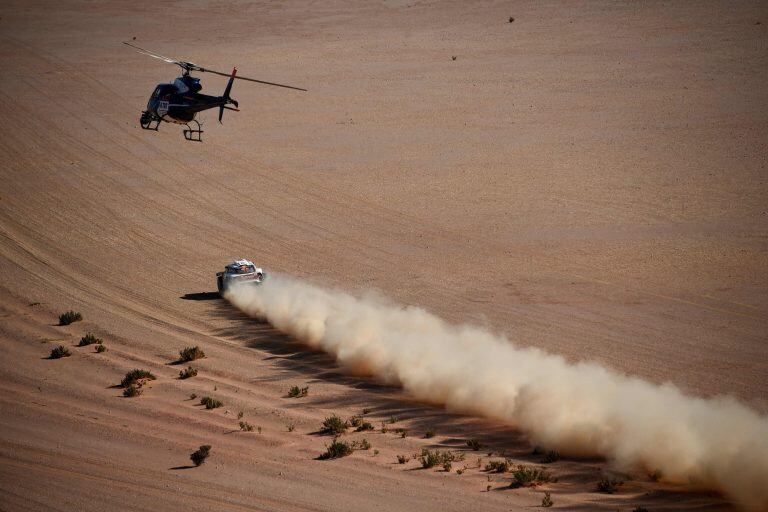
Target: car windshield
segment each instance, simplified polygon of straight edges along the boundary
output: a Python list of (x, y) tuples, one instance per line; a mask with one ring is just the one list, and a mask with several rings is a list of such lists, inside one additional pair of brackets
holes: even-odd
[(255, 271), (254, 267), (250, 265), (243, 265), (236, 267), (232, 268), (232, 273), (237, 274), (246, 274), (251, 273)]

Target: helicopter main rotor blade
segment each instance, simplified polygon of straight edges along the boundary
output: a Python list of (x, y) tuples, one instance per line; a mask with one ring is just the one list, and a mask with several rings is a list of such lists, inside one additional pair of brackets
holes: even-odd
[[(246, 77), (238, 76), (234, 76), (235, 79), (243, 80), (269, 85), (286, 88), (307, 92), (307, 89), (302, 88), (283, 84), (276, 83), (254, 79)], [(199, 67), (197, 67), (196, 70), (201, 72), (205, 72), (219, 75), (222, 76), (229, 77), (232, 75), (230, 73), (226, 73)]]
[(122, 43), (135, 49), (139, 52), (147, 55), (164, 61), (168, 63), (176, 64), (184, 68), (189, 67), (193, 68), (196, 67), (194, 64), (188, 62), (176, 60), (156, 53), (142, 48), (127, 42)]

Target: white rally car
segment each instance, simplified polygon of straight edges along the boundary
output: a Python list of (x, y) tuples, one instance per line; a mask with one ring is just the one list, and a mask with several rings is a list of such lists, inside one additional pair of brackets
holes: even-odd
[(216, 273), (217, 281), (217, 287), (220, 294), (224, 294), (230, 285), (236, 283), (246, 283), (259, 284), (265, 279), (265, 274), (261, 268), (255, 267), (254, 263), (248, 260), (243, 259), (241, 260), (236, 260), (225, 266), (225, 271)]

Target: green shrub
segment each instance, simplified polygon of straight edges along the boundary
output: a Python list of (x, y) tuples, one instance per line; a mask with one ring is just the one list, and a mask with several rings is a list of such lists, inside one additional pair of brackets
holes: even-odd
[(549, 507), (553, 506), (554, 503), (549, 492), (545, 492), (543, 497), (541, 506), (545, 508), (549, 508)]
[(102, 353), (106, 351), (107, 350), (105, 346), (102, 344), (98, 344), (95, 349), (95, 352), (98, 353)]
[(222, 402), (211, 397), (206, 396), (200, 399), (200, 405), (204, 405), (206, 409), (214, 409), (222, 406), (223, 404)]
[(597, 490), (604, 493), (611, 494), (615, 493), (618, 489), (619, 486), (623, 485), (624, 481), (608, 476), (603, 476), (597, 485)]
[(374, 427), (370, 422), (366, 421), (363, 421), (358, 425), (356, 430), (359, 432), (366, 431), (373, 431)]
[(240, 421), (239, 424), (241, 431), (250, 432), (252, 432), (254, 429), (253, 425), (252, 425), (245, 421)]
[(543, 459), (540, 461), (543, 463), (553, 463), (559, 460), (560, 456), (558, 452), (554, 450), (550, 450), (545, 453)]
[(205, 353), (197, 346), (192, 347), (187, 347), (179, 352), (181, 362), (187, 362), (203, 358), (205, 357)]
[(132, 384), (136, 384), (140, 386), (143, 384), (143, 381), (150, 380), (156, 380), (155, 376), (151, 372), (144, 370), (135, 369), (130, 372), (129, 371), (121, 382), (121, 387), (126, 387)]
[(322, 460), (333, 459), (343, 457), (353, 454), (353, 449), (351, 445), (345, 441), (341, 441), (337, 438), (334, 438), (333, 442), (327, 446), (326, 452), (325, 452), (318, 457)]
[(198, 370), (194, 368), (190, 367), (188, 367), (188, 368), (184, 370), (179, 372), (179, 379), (186, 379), (197, 376), (198, 372)]
[(195, 465), (195, 466), (199, 466), (204, 463), (210, 454), (211, 445), (201, 445), (199, 449), (191, 454), (190, 458)]
[(511, 487), (534, 487), (551, 480), (551, 476), (548, 472), (541, 468), (537, 468), (518, 465), (516, 470), (512, 472), (513, 478), (511, 485)]
[(437, 465), (441, 465), (445, 466), (446, 462), (450, 463), (457, 460), (456, 456), (450, 452), (431, 451), (427, 449), (423, 449), (421, 453), (420, 460), (423, 469), (425, 469), (433, 467)]
[(485, 467), (485, 471), (489, 472), (502, 473), (509, 471), (511, 464), (509, 460), (505, 460), (503, 461), (489, 461)]
[(59, 315), (59, 325), (64, 326), (68, 325), (74, 322), (81, 321), (83, 316), (78, 312), (77, 312), (71, 310), (66, 312)]
[(97, 337), (90, 332), (83, 336), (80, 340), (78, 346), (82, 347), (83, 346), (87, 346), (93, 344), (102, 344), (103, 340)]
[(305, 387), (301, 388), (298, 386), (293, 386), (289, 389), (288, 396), (292, 398), (304, 397), (308, 395), (308, 387)]
[(431, 428), (431, 427), (427, 429), (424, 435), (425, 438), (429, 439), (434, 437), (435, 436), (435, 432), (434, 428)]
[(397, 455), (397, 460), (399, 464), (403, 464), (407, 463), (410, 459), (408, 456), (404, 455)]
[(60, 345), (52, 350), (50, 354), (50, 359), (56, 359), (64, 357), (68, 357), (72, 355), (68, 348), (62, 345)]
[(123, 389), (123, 397), (137, 397), (143, 393), (143, 389), (135, 384), (131, 383)]
[(359, 416), (351, 416), (347, 421), (347, 425), (348, 425), (354, 428), (357, 428), (361, 426), (363, 421), (361, 417)]
[(340, 418), (335, 414), (329, 417), (326, 417), (323, 423), (323, 427), (322, 432), (328, 434), (339, 435), (345, 432), (347, 428), (347, 424)]
[(466, 441), (467, 446), (473, 450), (475, 451), (479, 451), (480, 450), (482, 446), (479, 440), (477, 439), (470, 439)]

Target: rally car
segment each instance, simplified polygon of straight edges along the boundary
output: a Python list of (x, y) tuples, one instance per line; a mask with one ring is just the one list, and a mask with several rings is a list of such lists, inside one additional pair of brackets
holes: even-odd
[(217, 286), (219, 293), (223, 295), (232, 284), (239, 283), (259, 284), (265, 279), (265, 274), (261, 268), (255, 267), (254, 263), (248, 260), (243, 259), (236, 260), (225, 266), (225, 270), (216, 274), (217, 280)]

